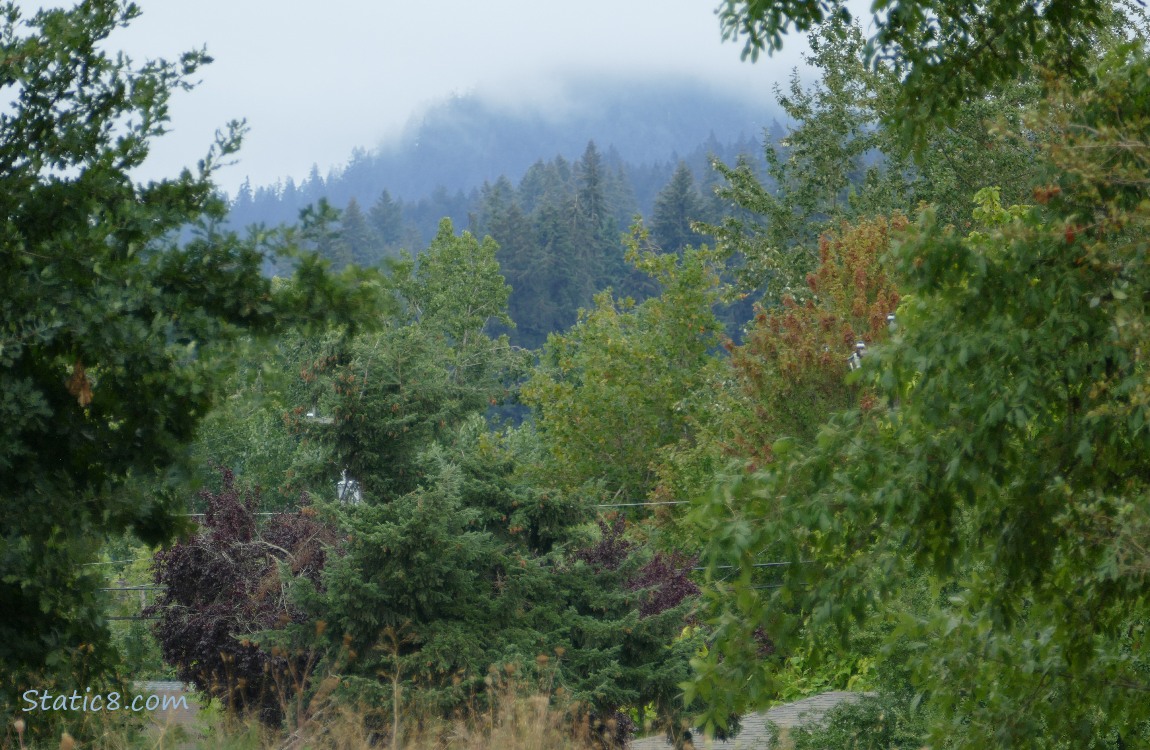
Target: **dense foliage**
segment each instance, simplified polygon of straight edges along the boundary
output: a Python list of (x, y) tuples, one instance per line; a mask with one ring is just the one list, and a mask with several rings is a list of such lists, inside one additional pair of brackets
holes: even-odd
[(0, 624), (0, 691), (9, 696), (28, 685), (73, 680), (72, 669), (99, 670), (109, 659), (96, 575), (87, 567), (104, 538), (129, 530), (152, 544), (170, 538), (179, 526), (172, 490), (180, 485), (185, 448), (218, 392), (221, 359), (241, 332), (263, 335), (309, 320), (363, 311), (350, 292), (349, 276), (338, 281), (314, 258), (300, 258), (296, 280), (276, 286), (259, 273), (267, 242), (246, 241), (207, 225), (179, 247), (174, 233), (203, 217), (219, 219), (223, 207), (214, 199), (211, 178), (218, 163), (238, 149), (242, 126), (233, 124), (193, 171), (144, 186), (133, 181), (132, 170), (143, 162), (153, 139), (166, 131), (170, 94), (189, 87), (208, 58), (200, 51), (137, 65), (108, 51), (107, 38), (138, 15), (136, 6), (111, 0), (88, 0), (71, 9), (46, 9), (25, 20), (17, 3), (0, 5), (0, 85), (9, 104), (0, 120), (0, 285), (0, 605), (8, 613)]
[[(500, 268), (510, 287), (509, 314), (518, 324), (507, 331), (513, 344), (535, 349), (543, 344), (549, 334), (562, 332), (576, 321), (579, 309), (590, 306), (596, 293), (610, 286), (625, 296), (645, 297), (657, 291), (643, 274), (637, 274), (624, 263), (623, 232), (641, 211), (652, 216), (652, 238), (663, 251), (678, 252), (705, 239), (691, 228), (692, 222), (718, 221), (724, 210), (713, 189), (717, 175), (709, 168), (711, 158), (735, 159), (741, 153), (749, 163), (757, 163), (752, 143), (741, 141), (723, 145), (713, 138), (698, 146), (690, 157), (677, 165), (650, 167), (642, 195), (635, 187), (637, 166), (623, 162), (615, 152), (602, 153), (593, 141), (586, 146), (580, 158), (572, 162), (560, 156), (528, 166), (516, 185), (505, 175), (465, 194), (439, 190), (421, 202), (405, 201), (384, 188), (361, 206), (356, 197), (348, 199), (342, 214), (329, 216), (328, 235), (314, 247), (338, 268), (350, 262), (372, 265), (389, 262), (434, 240), (444, 217), (478, 236), (490, 235), (498, 244)], [(281, 195), (270, 189), (260, 189), (254, 198), (244, 191), (231, 206), (230, 221), (261, 220), (285, 215), (284, 205), (299, 203), (295, 192)], [(325, 182), (317, 173), (307, 182), (305, 195), (317, 202), (345, 193), (343, 182), (349, 175), (333, 175)], [(269, 266), (268, 271), (284, 271), (292, 267), (289, 260)]]
[(746, 638), (759, 625), (786, 647), (831, 626), (848, 636), (855, 624), (891, 615), (891, 600), (906, 582), (925, 572), (941, 597), (940, 606), (901, 611), (886, 641), (911, 645), (904, 657), (921, 697), (937, 714), (929, 729), (933, 742), (966, 748), (992, 744), (1055, 747), (1128, 742), (1145, 736), (1147, 663), (1141, 649), (1148, 579), (1141, 553), (1147, 515), (1141, 461), (1146, 454), (1141, 354), (1145, 296), (1145, 130), (1144, 105), (1147, 55), (1141, 44), (1121, 45), (1092, 67), (1090, 92), (1078, 95), (1052, 87), (1049, 104), (1034, 113), (1031, 128), (1043, 134), (1048, 184), (1035, 186), (1036, 206), (1003, 208), (996, 189), (979, 192), (973, 232), (945, 226), (927, 209), (896, 245), (891, 261), (904, 292), (895, 337), (866, 357), (865, 380), (877, 395), (824, 425), (814, 443), (775, 442), (774, 464), (752, 477), (731, 478), (701, 510), (713, 559), (747, 566), (766, 548), (792, 562), (779, 588), (761, 592), (738, 582), (717, 607), (738, 615), (724, 617), (699, 687), (716, 704), (771, 693), (773, 678), (747, 651)]
[(304, 621), (305, 615), (285, 595), (281, 573), (317, 583), (331, 546), (338, 540), (334, 531), (318, 522), (305, 496), (297, 513), (277, 515), (264, 524), (257, 523), (258, 491), (237, 488), (233, 473), (222, 469), (219, 491), (200, 493), (206, 512), (197, 535), (157, 554), (154, 567), (154, 582), (164, 590), (143, 615), (162, 615), (154, 628), (165, 661), (176, 666), (178, 678), (231, 709), (256, 712), (266, 722), (278, 721), (293, 694), (304, 687), (295, 679), (304, 669), (305, 656), (263, 648), (251, 640), (266, 629)]
[[(553, 688), (590, 709), (600, 727), (625, 734), (628, 707), (671, 734), (682, 738), (686, 711), (677, 696), (699, 637), (682, 635), (697, 589), (690, 579), (691, 557), (622, 539), (623, 522), (593, 530), (593, 504), (604, 502), (606, 489), (596, 482), (559, 481), (539, 433), (528, 426), (491, 431), (482, 414), (508, 397), (527, 366), (523, 354), (489, 331), (495, 321), (508, 326), (507, 293), (493, 239), (456, 234), (447, 220), (417, 264), (407, 257), (392, 265), (386, 283), (393, 303), (374, 331), (333, 330), (309, 343), (290, 336), (263, 369), (286, 369), (289, 376), (261, 377), (258, 401), (249, 380), (239, 377), (237, 395), (261, 407), (247, 418), (266, 426), (265, 409), (290, 405), (276, 437), (246, 429), (219, 433), (214, 416), (198, 443), (241, 462), (251, 479), (280, 484), (287, 470), (296, 486), (333, 499), (332, 482), (343, 470), (358, 482), (360, 503), (318, 504), (341, 538), (321, 569), (303, 575), (286, 564), (300, 556), (289, 546), (274, 554), (259, 551), (274, 527), (216, 528), (158, 558), (159, 574), (173, 589), (153, 610), (162, 615), (161, 642), (183, 675), (274, 722), (281, 717), (284, 674), (339, 675), (343, 698), (361, 705), (373, 730), (386, 736), (402, 731), (407, 715), (438, 715), (488, 705), (499, 683), (491, 673)], [(683, 260), (647, 252), (635, 262), (664, 282), (664, 293), (643, 303), (659, 333), (658, 361), (674, 355), (693, 368), (705, 363), (717, 324), (709, 314), (718, 282), (705, 254), (689, 250)], [(701, 325), (712, 331), (685, 350), (673, 344), (676, 327)], [(219, 515), (213, 506), (235, 496), (228, 474), (223, 494), (207, 496), (209, 519)], [(279, 579), (288, 598), (260, 598)], [(305, 694), (317, 687), (309, 678), (296, 687)], [(237, 418), (229, 403), (221, 413)]]
[[(1034, 61), (1057, 66), (1065, 76), (1083, 79), (1096, 37), (1094, 33), (1105, 26), (1111, 6), (1104, 0), (1040, 0), (1022, 3), (1000, 0), (973, 5), (962, 0), (877, 0), (871, 4), (876, 32), (868, 44), (868, 59), (890, 63), (901, 80), (898, 105), (899, 123), (913, 136), (921, 138), (941, 120), (949, 119), (967, 100), (987, 94), (998, 84), (1030, 75)], [(798, 31), (808, 31), (831, 19), (849, 21), (852, 15), (844, 0), (724, 0), (719, 9), (725, 39), (745, 38), (744, 57), (756, 58), (761, 50), (774, 51), (782, 47), (782, 35), (793, 25)]]
[(681, 163), (625, 240), (637, 201), (618, 159), (589, 143), (578, 160), (538, 161), (516, 185), (502, 178), (456, 203), (472, 212), (420, 239), (410, 204), (384, 191), (373, 204), (316, 202), (294, 227), (240, 237), (220, 230), (210, 180), (215, 163), (239, 145), (233, 130), (192, 175), (140, 187), (128, 177), (166, 121), (167, 96), (207, 61), (202, 54), (136, 67), (101, 53), (106, 36), (136, 15), (133, 7), (91, 0), (70, 11), (45, 11), (26, 23), (7, 5), (3, 61), (15, 86), (13, 112), (0, 119), (0, 179), (5, 181), (0, 325), (0, 601), (12, 614), (0, 626), (4, 692), (104, 675), (110, 658), (93, 564), (99, 552), (172, 539), (184, 500), (205, 521), (155, 559), (157, 639), (177, 674), (227, 706), (309, 740), (328, 705), (356, 708), (371, 741), (396, 745), (421, 718), (495, 712), (512, 682), (590, 718), (604, 748), (625, 743), (635, 721), (685, 747), (694, 716), (732, 732), (742, 711), (835, 687), (873, 693), (790, 737), (796, 747), (1131, 747), (1149, 742), (1147, 408), (1150, 67), (1145, 18), (1115, 4), (880, 2), (871, 43), (834, 2), (728, 2), (719, 10), (726, 32), (773, 49), (788, 22), (809, 29), (818, 81), (776, 92), (792, 124), (765, 142), (766, 174), (738, 160), (706, 176)]
[(536, 409), (536, 423), (543, 441), (551, 451), (555, 476), (564, 486), (576, 487), (597, 481), (620, 502), (641, 502), (654, 489), (658, 463), (664, 450), (690, 438), (695, 416), (710, 399), (705, 389), (715, 376), (722, 327), (714, 312), (722, 293), (721, 260), (708, 249), (689, 249), (681, 256), (657, 253), (643, 246), (646, 237), (642, 233), (631, 242), (630, 260), (662, 285), (662, 293), (639, 304), (628, 298), (617, 299), (605, 291), (568, 332), (550, 337), (537, 368), (523, 390), (523, 401)]
[(986, 96), (968, 98), (958, 105), (948, 126), (931, 129), (921, 136), (928, 145), (918, 154), (904, 138), (898, 122), (900, 81), (895, 68), (868, 62), (864, 37), (859, 24), (834, 19), (812, 30), (806, 62), (821, 74), (817, 84), (805, 87), (797, 69), (786, 88), (775, 89), (780, 105), (793, 122), (785, 134), (765, 142), (766, 177), (762, 180), (753, 161), (714, 165), (726, 181), (716, 188), (719, 195), (742, 211), (726, 211), (718, 225), (708, 228), (721, 246), (736, 250), (743, 259), (736, 276), (747, 291), (766, 288), (769, 302), (776, 303), (787, 294), (801, 299), (808, 295), (805, 279), (819, 261), (819, 236), (841, 224), (900, 212), (909, 215), (923, 202), (934, 205), (943, 223), (968, 224), (970, 202), (991, 176), (1007, 202), (1026, 201), (1037, 178), (1038, 136), (1022, 124), (1022, 113), (1040, 99), (1040, 87), (1032, 83), (1005, 80)]

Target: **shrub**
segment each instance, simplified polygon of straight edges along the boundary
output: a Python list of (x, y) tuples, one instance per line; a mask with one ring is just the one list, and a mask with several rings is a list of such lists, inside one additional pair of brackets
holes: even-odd
[(222, 469), (220, 491), (200, 493), (207, 507), (201, 531), (193, 538), (155, 555), (154, 582), (167, 588), (145, 614), (160, 617), (154, 628), (165, 661), (175, 666), (178, 678), (219, 700), (230, 709), (256, 711), (264, 723), (277, 723), (282, 717), (283, 692), (304, 687), (286, 676), (306, 673), (303, 664), (290, 663), (307, 657), (262, 648), (255, 640), (260, 632), (302, 622), (307, 618), (286, 593), (284, 577), (300, 577), (318, 585), (328, 546), (338, 541), (335, 532), (317, 520), (304, 495), (299, 512), (274, 516), (262, 528), (256, 524), (259, 490), (237, 488), (233, 472)]

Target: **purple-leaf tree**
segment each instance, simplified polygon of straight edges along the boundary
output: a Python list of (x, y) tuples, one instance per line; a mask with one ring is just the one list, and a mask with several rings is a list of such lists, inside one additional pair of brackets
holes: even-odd
[(337, 534), (316, 519), (304, 495), (298, 513), (273, 516), (264, 524), (257, 524), (258, 490), (237, 488), (233, 472), (222, 468), (220, 491), (200, 493), (207, 506), (202, 528), (196, 536), (155, 555), (154, 582), (166, 588), (144, 615), (158, 618), (154, 628), (165, 661), (175, 666), (179, 678), (222, 702), (230, 710), (254, 712), (265, 724), (279, 722), (288, 692), (304, 687), (284, 676), (303, 672), (288, 660), (305, 657), (261, 648), (254, 640), (259, 633), (304, 621), (305, 615), (290, 602), (283, 572), (306, 578), (317, 586), (328, 547), (338, 541)]

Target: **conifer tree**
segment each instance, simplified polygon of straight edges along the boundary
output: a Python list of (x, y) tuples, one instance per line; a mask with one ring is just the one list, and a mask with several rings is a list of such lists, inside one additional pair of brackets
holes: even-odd
[(694, 184), (694, 176), (685, 162), (680, 161), (670, 182), (657, 196), (651, 227), (652, 240), (665, 252), (674, 253), (680, 252), (689, 245), (697, 244), (701, 236), (692, 229), (691, 223), (703, 219), (703, 206)]
[(606, 203), (610, 177), (604, 165), (602, 156), (592, 140), (575, 166), (575, 187), (572, 212), (574, 261), (574, 270), (578, 275), (572, 281), (580, 305), (588, 304), (595, 293), (624, 275), (623, 249), (618, 228)]
[(361, 266), (368, 266), (375, 265), (380, 260), (381, 252), (378, 239), (374, 234), (356, 200), (352, 198), (341, 215), (340, 222), (340, 241), (345, 246), (347, 255), (352, 263)]
[(384, 190), (369, 211), (369, 222), (378, 236), (387, 247), (394, 247), (400, 242), (403, 232), (403, 206), (402, 201), (393, 200), (389, 192)]

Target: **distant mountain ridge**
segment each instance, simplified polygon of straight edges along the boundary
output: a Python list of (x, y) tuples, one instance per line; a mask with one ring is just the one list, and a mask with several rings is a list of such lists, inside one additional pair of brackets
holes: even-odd
[[(744, 157), (764, 171), (763, 140), (777, 143), (784, 134), (772, 111), (691, 83), (603, 83), (583, 81), (556, 95), (552, 109), (504, 106), (478, 96), (454, 97), (431, 108), (396, 141), (374, 151), (357, 149), (347, 165), (322, 177), (317, 166), (299, 186), (290, 180), (253, 189), (245, 183), (231, 206), (231, 225), (296, 223), (301, 210), (324, 199), (343, 214), (322, 211), (324, 225), (311, 233), (314, 249), (338, 269), (352, 263), (371, 267), (406, 250), (416, 254), (434, 243), (478, 242), (457, 236), (465, 228), (477, 237), (491, 236), (498, 245), (496, 257), (511, 291), (508, 308), (516, 327), (508, 332), (514, 344), (535, 350), (552, 334), (569, 328), (601, 289), (640, 300), (656, 292), (649, 278), (627, 266), (623, 238), (637, 213), (645, 219), (655, 245), (672, 254), (712, 239), (698, 232), (699, 223), (716, 223), (735, 209), (715, 189), (721, 179), (711, 165), (713, 158), (731, 164)], [(750, 316), (749, 303), (725, 311), (732, 332)], [(266, 273), (280, 276), (290, 270), (290, 260), (267, 260)]]
[[(346, 165), (322, 175), (317, 165), (301, 184), (289, 179), (265, 186), (242, 185), (233, 202), (232, 224), (295, 222), (300, 209), (323, 198), (341, 209), (354, 199), (362, 205), (371, 205), (383, 191), (408, 204), (429, 199), (455, 209), (441, 215), (455, 215), (476, 189), (503, 176), (517, 183), (532, 164), (559, 156), (574, 161), (593, 140), (603, 152), (608, 165), (626, 169), (639, 207), (647, 215), (658, 191), (667, 183), (679, 159), (685, 159), (701, 183), (708, 183), (708, 155), (731, 161), (740, 153), (759, 157), (765, 129), (773, 141), (783, 134), (773, 100), (754, 103), (694, 81), (643, 79), (627, 80), (573, 77), (549, 97), (551, 103), (508, 105), (477, 94), (455, 96), (435, 104), (410, 123), (398, 138), (373, 150), (355, 149)], [(433, 227), (421, 227), (421, 235), (433, 231)]]

